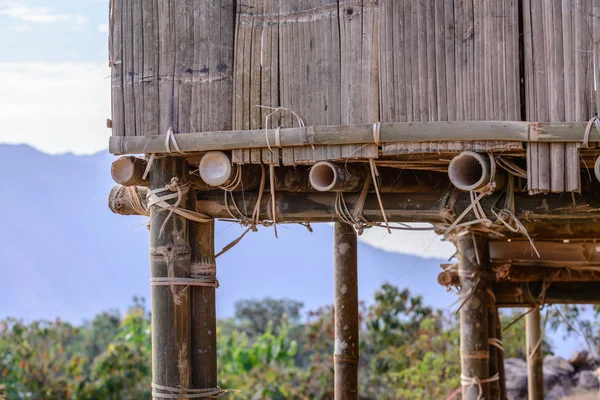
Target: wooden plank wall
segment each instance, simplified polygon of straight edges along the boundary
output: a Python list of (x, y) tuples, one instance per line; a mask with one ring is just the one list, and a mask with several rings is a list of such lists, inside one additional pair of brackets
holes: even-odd
[[(273, 110), (257, 106), (284, 107), (296, 112), (307, 125), (335, 125), (378, 121), (378, 24), (377, 1), (297, 0), (286, 1), (268, 0), (252, 0), (239, 7), (236, 37), (236, 60), (234, 77), (234, 128), (239, 129), (265, 129), (266, 117)], [(378, 157), (376, 145), (321, 146), (278, 149), (271, 143), (272, 148), (233, 151), (233, 162), (256, 163), (263, 162), (289, 165), (309, 163), (321, 160), (339, 160), (351, 158)], [(269, 127), (286, 127), (297, 126), (297, 122), (290, 112), (283, 112), (269, 119)]]
[[(525, 119), (531, 121), (586, 121), (596, 114), (594, 67), (594, 58), (598, 50), (597, 45), (600, 38), (600, 24), (599, 20), (600, 0), (523, 0), (524, 73), (525, 91)], [(528, 187), (531, 194), (551, 192), (580, 191), (579, 145), (558, 143), (546, 144), (535, 143), (528, 146)]]
[[(446, 0), (386, 0), (381, 6), (381, 118), (384, 122), (407, 121), (521, 120), (520, 96), (518, 11), (517, 0), (466, 0), (462, 1)], [(446, 142), (435, 142), (425, 146), (417, 143), (399, 146), (392, 144), (382, 146), (384, 154), (420, 153), (461, 150), (461, 146)], [(516, 149), (516, 143), (507, 143), (506, 150)], [(497, 150), (497, 144), (491, 144)]]
[(162, 0), (111, 0), (109, 52), (112, 69), (112, 123), (114, 136), (133, 136), (165, 134), (171, 126), (176, 133), (181, 132), (220, 130), (230, 130), (232, 125), (233, 41), (233, 11), (228, 1)]
[[(163, 134), (172, 126), (176, 132), (217, 129), (264, 129), (266, 117), (271, 110), (256, 106), (287, 107), (298, 113), (307, 125), (333, 125), (370, 122), (464, 120), (586, 121), (598, 112), (599, 92), (595, 90), (600, 50), (600, 0), (250, 0), (235, 3), (236, 27), (222, 25), (217, 31), (209, 29), (218, 10), (233, 4), (188, 0), (112, 0), (110, 22), (110, 51), (113, 93), (113, 136)], [(528, 147), (528, 183), (531, 193), (580, 190), (579, 145), (577, 144), (533, 144)], [(335, 160), (378, 157), (377, 146), (344, 145), (284, 149), (255, 149), (234, 151), (234, 162), (300, 164), (326, 159)], [(383, 155), (460, 151), (461, 145), (438, 142), (427, 144), (383, 145)], [(288, 112), (272, 118), (270, 126), (290, 127), (297, 123)], [(507, 143), (504, 150), (492, 142), (495, 151), (516, 149), (519, 143)], [(235, 39), (235, 58), (230, 54)]]

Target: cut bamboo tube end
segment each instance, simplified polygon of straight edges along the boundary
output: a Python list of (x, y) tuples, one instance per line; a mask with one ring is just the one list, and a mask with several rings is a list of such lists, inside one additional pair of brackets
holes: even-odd
[(147, 166), (147, 161), (143, 159), (132, 156), (123, 156), (112, 163), (111, 170), (111, 174), (114, 181), (119, 184), (125, 186), (148, 186), (148, 181), (143, 178), (145, 170)]

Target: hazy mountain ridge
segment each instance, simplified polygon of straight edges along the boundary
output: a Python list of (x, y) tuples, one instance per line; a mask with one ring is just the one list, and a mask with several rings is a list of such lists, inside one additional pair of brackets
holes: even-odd
[[(105, 202), (113, 184), (109, 171), (112, 156), (106, 152), (89, 156), (63, 155), (51, 156), (24, 145), (0, 145), (0, 167), (3, 172), (0, 180), (4, 195), (0, 197), (0, 242), (0, 270), (3, 294), (0, 298), (0, 317), (13, 316), (29, 319), (58, 317), (78, 322), (108, 308), (125, 309), (134, 294), (149, 297), (148, 235), (143, 218), (112, 215)], [(220, 316), (231, 315), (234, 301), (244, 298), (286, 297), (304, 301), (306, 310), (331, 303), (333, 299), (333, 263), (332, 228), (328, 225), (315, 225), (312, 235), (303, 226), (280, 227), (280, 240), (275, 239), (271, 230), (265, 229), (258, 233), (247, 235), (241, 243), (218, 260), (218, 275), (221, 285), (218, 294), (218, 312)], [(442, 307), (449, 305), (455, 297), (437, 285), (435, 278), (442, 260), (426, 259), (386, 252), (361, 244), (359, 251), (359, 284), (361, 299), (369, 299), (382, 282), (387, 281), (423, 294), (427, 302)], [(234, 225), (219, 223), (216, 230), (217, 248), (221, 248), (239, 235), (242, 229)]]

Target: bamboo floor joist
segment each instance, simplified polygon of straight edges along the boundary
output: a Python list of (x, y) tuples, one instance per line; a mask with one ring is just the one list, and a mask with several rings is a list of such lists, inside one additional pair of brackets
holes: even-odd
[[(584, 137), (587, 122), (552, 122), (546, 123), (507, 121), (466, 121), (462, 122), (404, 122), (380, 123), (380, 143), (408, 142), (459, 141), (501, 141), (581, 143)], [(368, 144), (374, 143), (373, 123), (368, 124), (327, 126), (312, 126), (301, 128), (214, 131), (176, 134), (176, 140), (181, 152), (200, 152), (205, 151), (261, 148), (268, 144), (275, 147), (277, 133), (281, 147), (320, 145), (329, 145)], [(167, 135), (145, 135), (143, 136), (111, 136), (109, 143), (109, 149), (112, 154), (119, 155), (127, 154), (168, 153), (173, 146), (167, 143)], [(600, 141), (599, 133), (592, 131), (590, 142)]]

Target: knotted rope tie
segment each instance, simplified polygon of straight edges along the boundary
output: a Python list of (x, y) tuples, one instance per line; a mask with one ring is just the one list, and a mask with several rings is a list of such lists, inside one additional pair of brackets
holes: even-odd
[(241, 393), (240, 391), (228, 389), (224, 390), (219, 387), (203, 389), (175, 388), (152, 383), (152, 396), (164, 399), (194, 399), (206, 397), (213, 398), (217, 398), (223, 394), (231, 392)]
[[(173, 152), (170, 147), (171, 142), (175, 148), (175, 152), (182, 153), (175, 138), (173, 127), (172, 126), (167, 129), (165, 144), (165, 148), (167, 153), (171, 153)], [(153, 152), (150, 156), (149, 160), (143, 175), (144, 181), (147, 177), (154, 161), (157, 157)]]
[[(282, 111), (286, 111), (292, 114), (295, 118), (300, 128), (304, 128), (306, 126), (303, 120), (299, 114), (288, 108), (282, 107), (273, 107), (261, 105), (257, 105), (257, 107), (272, 110), (274, 110), (265, 117), (265, 137), (267, 146), (271, 153), (280, 158), (282, 157), (280, 155), (275, 153), (272, 148), (269, 139), (269, 122), (271, 117), (276, 114), (280, 114)], [(275, 127), (275, 147), (281, 148), (281, 141), (280, 132), (281, 126)], [(311, 142), (311, 146), (314, 151), (314, 146)]]
[(484, 384), (493, 382), (499, 380), (499, 373), (496, 373), (495, 375), (489, 378), (483, 379), (478, 378), (474, 377), (468, 377), (462, 374), (461, 375), (461, 385), (466, 386), (477, 386), (479, 393), (477, 400), (482, 400), (484, 394), (482, 385)]
[[(213, 221), (213, 219), (207, 215), (179, 207), (181, 203), (183, 196), (189, 192), (190, 186), (189, 182), (180, 185), (178, 177), (171, 178), (171, 183), (162, 188), (151, 190), (147, 192), (148, 208), (155, 206), (162, 208), (164, 210), (169, 210), (169, 214), (162, 224), (159, 234), (161, 237), (164, 232), (164, 227), (174, 213), (186, 219), (197, 222), (204, 223)], [(168, 204), (168, 200), (176, 200), (174, 204)]]
[(504, 352), (503, 342), (500, 339), (496, 338), (489, 338), (488, 340), (488, 344), (497, 348), (501, 351)]
[(192, 286), (217, 288), (220, 286), (218, 280), (213, 276), (200, 276), (196, 278), (172, 277), (154, 277), (150, 279), (150, 284), (152, 287), (159, 286)]
[(597, 131), (600, 133), (600, 120), (598, 116), (594, 116), (589, 120), (587, 125), (585, 131), (583, 139), (583, 147), (585, 148), (589, 148), (589, 140), (592, 126), (595, 125)]
[(140, 215), (149, 216), (149, 209), (147, 205), (143, 202), (137, 186), (127, 186), (126, 189), (127, 194), (130, 200), (130, 203), (133, 209)]

